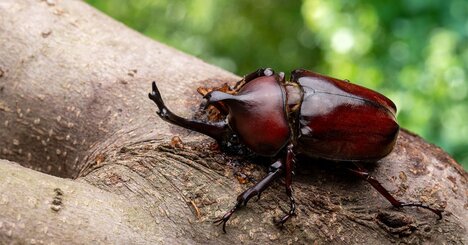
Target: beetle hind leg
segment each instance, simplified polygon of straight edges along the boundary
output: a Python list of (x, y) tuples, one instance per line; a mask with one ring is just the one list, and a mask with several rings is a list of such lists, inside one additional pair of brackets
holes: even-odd
[(356, 175), (368, 182), (373, 187), (383, 196), (395, 207), (400, 207), (411, 206), (423, 208), (428, 210), (432, 212), (437, 215), (439, 220), (442, 219), (442, 212), (444, 211), (437, 209), (433, 208), (421, 203), (412, 203), (402, 202), (398, 200), (389, 193), (388, 190), (383, 187), (379, 181), (369, 174), (369, 173), (359, 166), (356, 165), (356, 169), (347, 169), (349, 170)]

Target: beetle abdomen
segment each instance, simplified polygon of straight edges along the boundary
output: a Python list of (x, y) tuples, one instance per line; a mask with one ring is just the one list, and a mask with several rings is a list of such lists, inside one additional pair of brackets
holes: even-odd
[(387, 98), (378, 93), (360, 86), (339, 80), (330, 78), (306, 71), (295, 71), (292, 79), (303, 87), (304, 95), (300, 111), (298, 145), (299, 150), (309, 156), (335, 160), (356, 161), (377, 160), (389, 154), (393, 148), (398, 134), (399, 127), (395, 119), (396, 106)]

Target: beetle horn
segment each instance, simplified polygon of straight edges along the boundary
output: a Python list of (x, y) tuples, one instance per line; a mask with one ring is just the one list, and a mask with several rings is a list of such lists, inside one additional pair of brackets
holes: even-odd
[(207, 103), (208, 105), (227, 100), (236, 100), (236, 96), (222, 92), (218, 91), (213, 91), (204, 96), (205, 99), (207, 99)]

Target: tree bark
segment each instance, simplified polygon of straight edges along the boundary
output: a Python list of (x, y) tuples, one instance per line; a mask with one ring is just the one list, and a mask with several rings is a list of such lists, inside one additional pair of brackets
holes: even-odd
[[(395, 209), (369, 185), (339, 168), (340, 164), (301, 158), (293, 184), (298, 207), (297, 215), (280, 230), (272, 221), (281, 216), (288, 204), (281, 181), (269, 188), (258, 202), (252, 202), (229, 221), (226, 234), (211, 222), (230, 208), (238, 194), (253, 183), (241, 184), (233, 175), (238, 172), (258, 181), (265, 173), (266, 167), (254, 159), (228, 155), (214, 149), (212, 139), (165, 123), (156, 116), (154, 104), (147, 98), (151, 81), (156, 80), (167, 104), (180, 115), (191, 118), (198, 109), (202, 98), (195, 93), (198, 86), (217, 86), (223, 82), (235, 82), (238, 77), (164, 45), (151, 40), (100, 13), (81, 1), (3, 0), (0, 4), (0, 137), (0, 167), (0, 243), (93, 244), (138, 244), (173, 243), (181, 244), (284, 243), (384, 243), (467, 243), (468, 174), (451, 158), (439, 148), (404, 130), (400, 134), (394, 152), (372, 166), (372, 173), (400, 200), (422, 202), (445, 210), (442, 221), (426, 210), (411, 208)], [(169, 142), (174, 135), (181, 136), (183, 146), (175, 146)]]

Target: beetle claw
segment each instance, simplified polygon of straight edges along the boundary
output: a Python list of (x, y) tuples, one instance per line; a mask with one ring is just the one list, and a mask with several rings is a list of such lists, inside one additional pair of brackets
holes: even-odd
[(221, 225), (222, 223), (222, 229), (225, 234), (226, 232), (226, 224), (230, 217), (225, 218), (223, 217), (219, 219), (214, 221), (213, 223), (217, 225)]
[(288, 214), (284, 215), (280, 220), (276, 222), (276, 225), (282, 228), (283, 226), (284, 228), (284, 223), (290, 218), (294, 215), (296, 214), (294, 213), (290, 214), (289, 212)]
[(256, 202), (260, 200), (261, 194), (261, 192), (260, 192), (256, 195), (257, 197)]
[(226, 233), (226, 224), (231, 217), (234, 212), (241, 206), (240, 203), (241, 202), (237, 202), (235, 206), (221, 217), (212, 222), (217, 225), (221, 225), (222, 223), (222, 228), (224, 233)]
[(421, 203), (401, 203), (400, 207), (411, 206), (423, 208), (428, 210), (432, 212), (438, 216), (438, 220), (441, 220), (442, 218), (442, 214), (443, 210), (433, 208), (427, 205), (425, 205)]
[(278, 221), (275, 221), (275, 223), (278, 227), (282, 228), (284, 227), (284, 223), (291, 218), (291, 217), (296, 215), (295, 210), (295, 208), (292, 209)]

